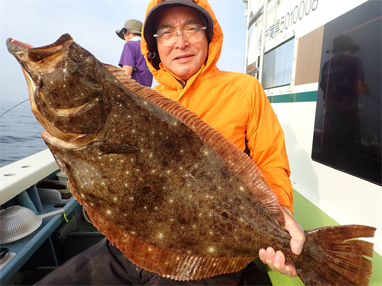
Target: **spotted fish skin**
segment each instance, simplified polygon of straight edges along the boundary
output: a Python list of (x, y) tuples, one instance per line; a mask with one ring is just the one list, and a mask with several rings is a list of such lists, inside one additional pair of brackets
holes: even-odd
[[(186, 249), (190, 254), (221, 256), (255, 256), (254, 245), (265, 246), (268, 240), (281, 236), (289, 242), (289, 237), (258, 200), (225, 162), (190, 128), (177, 117), (143, 97), (131, 92), (88, 52), (72, 41), (71, 37), (63, 36), (53, 47), (62, 46), (62, 50), (54, 49), (54, 59), (37, 57), (38, 51), (49, 49), (49, 46), (28, 51), (35, 60), (47, 62), (36, 68), (32, 68), (36, 63), (30, 60), (22, 63), (35, 84), (31, 100), (36, 107), (33, 111), (38, 119), (46, 125), (43, 137), (62, 170), (69, 178), (72, 189), (83, 203), (94, 209), (117, 226), (137, 237), (166, 249), (176, 251)], [(145, 92), (162, 97), (153, 90), (139, 86), (133, 81), (127, 81), (127, 87), (140, 88)], [(261, 234), (269, 232), (269, 224), (274, 225), (275, 234), (269, 234), (266, 241)], [(261, 230), (255, 222), (264, 220), (264, 216), (268, 221)], [(262, 188), (269, 189), (259, 171), (258, 180), (263, 183)], [(261, 208), (263, 212), (253, 212), (253, 208)], [(44, 64), (49, 67), (45, 71)]]
[[(290, 252), (290, 236), (283, 227), (284, 219), (274, 194), (254, 162), (221, 134), (212, 129), (197, 116), (180, 105), (150, 89), (141, 86), (132, 80), (128, 80), (121, 69), (101, 64), (94, 56), (74, 42), (67, 33), (53, 44), (45, 47), (37, 48), (9, 39), (7, 43), (8, 49), (22, 65), (27, 80), (33, 113), (46, 130), (42, 135), (62, 171), (68, 176), (71, 189), (76, 198), (87, 210), (95, 226), (99, 229), (133, 262), (146, 269), (176, 280), (193, 280), (243, 269), (248, 263), (256, 257), (259, 249), (270, 246), (285, 253), (288, 262), (295, 265), (300, 276), (307, 285), (314, 285), (321, 281), (320, 271), (305, 269), (321, 267), (311, 256), (316, 255), (319, 261), (324, 254), (315, 238), (328, 230), (315, 230), (311, 235), (307, 231), (307, 241), (303, 252), (306, 256), (296, 256)], [(357, 226), (350, 232), (349, 228), (341, 229), (347, 239), (363, 236), (373, 236), (375, 228)], [(372, 274), (368, 264), (363, 271), (359, 271), (357, 283), (368, 281), (366, 277)], [(366, 243), (359, 246), (359, 252), (365, 255), (372, 255), (372, 245)], [(335, 284), (328, 277), (325, 283)]]

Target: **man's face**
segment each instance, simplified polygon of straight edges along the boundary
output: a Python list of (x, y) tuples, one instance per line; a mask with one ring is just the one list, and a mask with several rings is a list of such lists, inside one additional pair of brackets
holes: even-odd
[[(197, 72), (204, 63), (206, 59), (208, 51), (208, 45), (207, 36), (205, 35), (200, 39), (196, 40), (192, 39), (185, 40), (179, 31), (178, 33), (178, 37), (174, 44), (169, 46), (159, 40), (157, 41), (158, 52), (163, 65), (171, 72), (183, 80), (186, 81)], [(171, 28), (177, 30), (182, 30), (187, 24), (194, 23), (204, 25), (198, 13), (194, 9), (186, 7), (173, 7), (167, 9), (160, 14), (157, 25), (157, 30), (160, 30), (164, 28)]]

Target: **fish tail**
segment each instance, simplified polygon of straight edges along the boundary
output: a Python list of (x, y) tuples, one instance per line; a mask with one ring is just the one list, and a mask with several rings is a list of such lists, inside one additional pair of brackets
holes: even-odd
[(373, 237), (376, 229), (372, 227), (359, 225), (345, 225), (343, 226), (326, 227), (308, 231), (306, 233), (306, 241), (302, 254), (294, 257), (302, 260), (294, 264), (298, 274), (305, 285), (369, 285), (369, 279), (372, 274), (372, 262), (364, 256), (373, 257), (373, 244), (369, 242), (357, 239), (361, 237)]

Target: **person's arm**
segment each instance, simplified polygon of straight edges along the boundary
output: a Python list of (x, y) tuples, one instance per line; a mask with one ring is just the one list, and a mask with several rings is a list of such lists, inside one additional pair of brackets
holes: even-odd
[(251, 157), (256, 163), (275, 194), (281, 206), (287, 207), (292, 214), (293, 212), (293, 188), (289, 177), (290, 173), (290, 169), (284, 141), (284, 133), (273, 109), (260, 84), (256, 83), (251, 95), (249, 105), (249, 115), (246, 128), (247, 147), (249, 148)]
[(131, 45), (130, 45), (128, 41), (124, 46), (119, 63), (119, 66), (124, 70), (125, 70), (127, 76), (132, 76), (134, 65), (135, 67), (136, 61), (134, 58), (134, 51)]
[(123, 64), (122, 69), (125, 70), (127, 76), (132, 76), (133, 71), (133, 67), (129, 65), (124, 65)]
[[(276, 116), (260, 84), (256, 84), (251, 103), (250, 117), (247, 126), (247, 134), (248, 146), (252, 158), (257, 164), (273, 190), (277, 197), (284, 213), (285, 221), (285, 229), (291, 234), (291, 250), (296, 255), (300, 254), (306, 238), (303, 230), (292, 216), (293, 191), (289, 176), (290, 174), (289, 164), (286, 152), (284, 140), (284, 134)], [(276, 251), (271, 247), (259, 250), (259, 258), (272, 269), (293, 277), (297, 276), (296, 270), (293, 266), (285, 264), (285, 255), (280, 251)]]

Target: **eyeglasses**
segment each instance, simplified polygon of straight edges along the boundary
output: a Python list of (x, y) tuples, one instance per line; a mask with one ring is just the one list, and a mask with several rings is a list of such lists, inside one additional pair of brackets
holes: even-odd
[(167, 28), (156, 31), (158, 32), (152, 36), (157, 39), (157, 41), (163, 45), (167, 46), (171, 46), (177, 41), (180, 34), (183, 36), (184, 40), (189, 41), (195, 42), (201, 40), (205, 34), (204, 31), (208, 27), (197, 24), (190, 24), (185, 26), (180, 30), (176, 30), (172, 28)]

